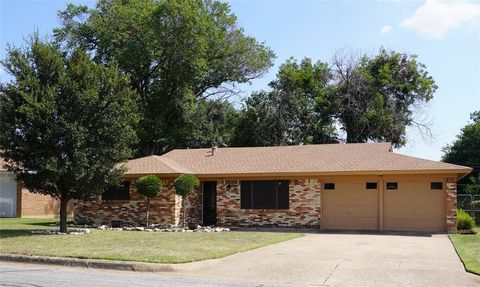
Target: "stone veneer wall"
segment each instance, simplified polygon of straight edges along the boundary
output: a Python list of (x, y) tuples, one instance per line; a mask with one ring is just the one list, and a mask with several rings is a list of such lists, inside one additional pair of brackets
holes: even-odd
[(226, 180), (217, 182), (217, 225), (224, 226), (267, 226), (290, 227), (320, 227), (320, 200), (321, 184), (315, 179), (292, 179), (289, 184), (289, 210), (265, 209), (240, 209), (240, 182), (237, 180)]
[[(144, 225), (146, 221), (146, 217), (147, 205), (144, 197), (136, 192), (134, 180), (130, 182), (130, 200), (102, 201), (100, 196), (89, 202), (85, 201), (76, 200), (74, 204), (75, 205), (74, 220), (77, 223), (82, 223), (111, 224), (111, 220), (120, 220), (127, 224), (138, 225)], [(149, 224), (155, 224), (160, 223), (178, 225), (183, 223), (182, 198), (174, 193), (173, 181), (162, 181), (162, 191), (157, 197), (150, 200), (150, 207)], [(190, 222), (200, 224), (202, 207), (201, 204), (201, 194), (197, 193), (188, 197), (185, 203), (187, 223)]]
[(446, 193), (447, 191), (446, 202), (446, 216), (447, 232), (452, 233), (456, 232), (457, 230), (457, 187), (456, 178), (447, 178), (447, 188)]
[[(192, 223), (201, 225), (202, 215), (202, 207), (203, 209), (202, 199), (201, 188), (197, 188), (194, 193), (188, 196), (186, 200), (185, 207), (185, 211), (186, 223)], [(177, 195), (176, 194), (175, 201), (175, 225), (183, 225), (183, 215), (184, 215), (182, 207), (182, 197)]]

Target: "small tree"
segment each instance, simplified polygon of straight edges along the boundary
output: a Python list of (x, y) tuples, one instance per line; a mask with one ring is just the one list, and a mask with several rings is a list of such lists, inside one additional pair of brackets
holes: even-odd
[(146, 225), (147, 227), (149, 223), (149, 221), (150, 199), (155, 197), (158, 196), (161, 191), (162, 187), (161, 181), (160, 180), (157, 176), (153, 175), (148, 175), (140, 178), (136, 181), (136, 184), (137, 192), (145, 197), (147, 202)]
[(175, 180), (174, 185), (175, 190), (177, 195), (181, 196), (182, 198), (183, 220), (183, 226), (185, 226), (186, 217), (185, 206), (185, 202), (188, 195), (194, 192), (194, 188), (199, 186), (200, 184), (200, 180), (194, 176), (192, 175), (185, 174), (180, 176)]
[(16, 173), (19, 178), (31, 192), (49, 195), (60, 200), (60, 232), (67, 232), (67, 202), (71, 199), (88, 200), (102, 193), (104, 189), (119, 182), (124, 170), (118, 163), (128, 160), (132, 155), (131, 146), (136, 143), (135, 127), (138, 122), (137, 95), (130, 87), (129, 80), (123, 76), (115, 66), (105, 67), (92, 61), (90, 56), (81, 50), (65, 51), (55, 44), (39, 39), (38, 35), (34, 35), (25, 49), (8, 48), (6, 59), (0, 62), (4, 70), (12, 76), (12, 81), (0, 85), (0, 155), (6, 159), (8, 169)]

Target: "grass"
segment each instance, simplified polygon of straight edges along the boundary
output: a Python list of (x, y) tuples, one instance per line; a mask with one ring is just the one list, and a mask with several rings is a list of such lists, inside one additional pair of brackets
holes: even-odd
[(48, 256), (56, 256), (82, 258), (136, 261), (163, 263), (181, 263), (218, 258), (303, 236), (299, 233), (261, 232), (236, 231), (216, 233), (179, 233), (120, 231), (109, 231), (92, 229), (90, 234), (82, 235), (31, 235), (30, 230), (59, 228), (50, 225), (58, 222), (58, 219), (52, 219), (0, 218), (0, 253)]
[(480, 275), (480, 226), (476, 226), (478, 227), (474, 228), (477, 234), (473, 235), (455, 234), (450, 234), (449, 236), (457, 252), (467, 271), (475, 274)]

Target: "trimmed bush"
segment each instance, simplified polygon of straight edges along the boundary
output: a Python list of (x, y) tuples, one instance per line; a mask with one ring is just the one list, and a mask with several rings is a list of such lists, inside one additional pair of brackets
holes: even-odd
[(183, 220), (183, 224), (184, 228), (186, 225), (186, 221), (185, 202), (186, 198), (189, 194), (193, 193), (195, 187), (198, 187), (200, 184), (200, 180), (194, 176), (192, 175), (185, 174), (180, 176), (175, 180), (174, 185), (175, 190), (176, 194), (182, 197)]
[(466, 212), (462, 209), (458, 209), (457, 212), (457, 230), (461, 231), (463, 230), (467, 231), (472, 230), (475, 225), (475, 222), (473, 218)]
[(136, 184), (137, 192), (142, 195), (148, 198), (152, 198), (157, 196), (161, 191), (162, 186), (161, 181), (157, 176), (153, 175), (148, 175), (140, 178), (136, 181)]
[(200, 184), (200, 180), (194, 176), (192, 175), (185, 174), (180, 176), (175, 180), (174, 184), (175, 190), (177, 195), (184, 197), (193, 192), (194, 188), (194, 187), (198, 187)]
[(140, 178), (136, 181), (136, 186), (137, 192), (145, 197), (147, 201), (146, 227), (147, 226), (148, 226), (149, 219), (150, 199), (155, 197), (159, 195), (161, 191), (162, 187), (161, 181), (157, 176), (153, 175), (147, 175)]

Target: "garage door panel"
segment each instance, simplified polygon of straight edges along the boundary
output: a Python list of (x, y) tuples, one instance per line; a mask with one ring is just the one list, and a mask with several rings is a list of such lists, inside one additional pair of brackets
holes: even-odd
[(428, 220), (424, 219), (415, 220), (407, 219), (398, 219), (394, 221), (385, 221), (384, 228), (385, 230), (400, 231), (412, 231), (433, 232), (438, 232), (444, 230), (444, 221), (437, 219)]
[(407, 231), (417, 231), (442, 232), (446, 230), (445, 221), (445, 191), (441, 190), (434, 190), (430, 189), (430, 182), (418, 182), (398, 181), (398, 189), (394, 190), (385, 189), (384, 196), (384, 230)]
[(348, 212), (348, 205), (340, 205), (328, 204), (324, 209), (324, 213), (326, 217), (332, 217), (330, 218), (341, 217), (350, 217), (349, 213)]
[(378, 230), (378, 190), (374, 189), (370, 190), (365, 190), (365, 182), (340, 182), (335, 184), (335, 190), (326, 190), (322, 191), (323, 209), (322, 225), (324, 229), (351, 230)]

